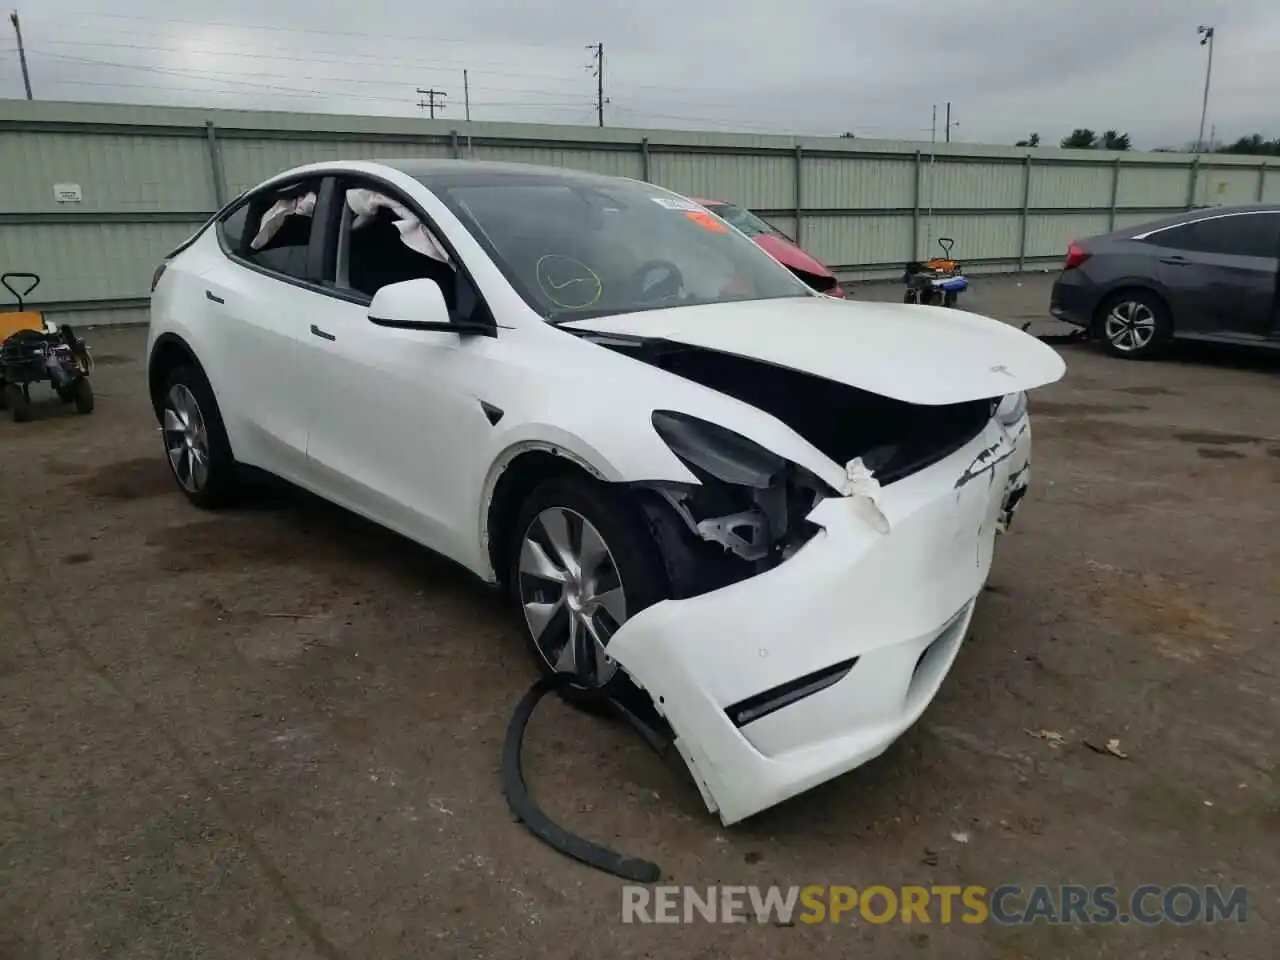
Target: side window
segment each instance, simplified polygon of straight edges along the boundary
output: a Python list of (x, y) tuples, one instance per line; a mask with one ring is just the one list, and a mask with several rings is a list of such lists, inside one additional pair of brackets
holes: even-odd
[(309, 181), (256, 195), (245, 206), (247, 213), (242, 243), (236, 251), (244, 259), (267, 270), (298, 279), (308, 279), (307, 257), (320, 181)]
[(1213, 254), (1275, 258), (1280, 255), (1280, 213), (1250, 213), (1216, 217), (1162, 231), (1149, 238), (1162, 247)]
[(470, 286), (455, 268), (446, 250), (429, 228), (399, 198), (384, 190), (348, 183), (339, 193), (343, 198), (339, 224), (335, 276), (336, 286), (371, 297), (383, 286), (414, 279), (431, 279), (439, 285), (451, 312), (470, 306), (465, 295), (460, 297), (461, 288)]
[(1265, 213), (1253, 213), (1222, 217), (1196, 224), (1196, 241), (1200, 249), (1208, 252), (1242, 256), (1275, 258), (1280, 252), (1280, 215)]

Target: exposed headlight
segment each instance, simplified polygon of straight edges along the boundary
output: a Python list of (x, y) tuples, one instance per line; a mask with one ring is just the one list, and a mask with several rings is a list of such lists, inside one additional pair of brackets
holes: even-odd
[(1028, 400), (1025, 392), (1014, 393), (1004, 396), (996, 409), (995, 416), (999, 423), (1005, 426), (1010, 426), (1016, 423), (1026, 414), (1028, 407)]
[(652, 423), (658, 434), (676, 455), (687, 465), (725, 483), (762, 489), (769, 488), (787, 465), (787, 461), (751, 440), (723, 427), (682, 413), (659, 410), (652, 413)]
[(667, 527), (659, 515), (654, 527), (668, 555), (668, 567), (679, 596), (693, 596), (783, 563), (822, 529), (806, 518), (821, 499), (839, 494), (811, 471), (774, 453), (754, 441), (722, 426), (679, 412), (658, 410), (651, 417), (655, 431), (698, 481), (692, 484), (659, 484), (657, 489), (695, 539), (690, 544), (663, 533)]

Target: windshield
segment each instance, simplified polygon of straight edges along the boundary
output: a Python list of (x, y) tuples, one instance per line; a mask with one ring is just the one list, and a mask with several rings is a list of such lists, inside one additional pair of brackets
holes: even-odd
[(437, 193), (483, 246), (508, 280), (534, 309), (553, 322), (685, 305), (810, 296), (810, 291), (756, 245), (693, 202), (636, 183), (587, 180), (577, 182), (534, 178), (484, 183), (466, 183), (435, 187)]
[(747, 210), (730, 204), (708, 204), (707, 208), (749, 237), (754, 237), (762, 235), (770, 235), (779, 236), (780, 232), (764, 220)]

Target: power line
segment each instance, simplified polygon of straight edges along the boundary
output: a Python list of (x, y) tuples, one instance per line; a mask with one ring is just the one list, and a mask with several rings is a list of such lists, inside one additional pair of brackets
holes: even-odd
[[(93, 89), (145, 90), (154, 95), (166, 95), (180, 99), (189, 94), (210, 94), (220, 97), (259, 97), (260, 88), (252, 84), (242, 84), (249, 89), (232, 89), (201, 87), (159, 87), (151, 83), (95, 82), (89, 85)], [(642, 123), (647, 119), (679, 120), (729, 132), (757, 133), (778, 135), (790, 132), (747, 122), (715, 120), (709, 118), (679, 114), (652, 113), (625, 107), (616, 108), (637, 115)], [(507, 101), (473, 101), (472, 105), (486, 108), (535, 109), (540, 112), (569, 113), (574, 117), (563, 122), (590, 122), (597, 119), (594, 104), (550, 104)], [(293, 89), (268, 88), (270, 95), (276, 98), (313, 101), (326, 98), (324, 91)], [(379, 104), (387, 104), (403, 110), (405, 104), (403, 98), (364, 96), (363, 100)], [(52, 86), (82, 86), (81, 82), (62, 78), (54, 78), (46, 82)], [(898, 133), (913, 131), (918, 128), (878, 128), (859, 126), (854, 130), (891, 129)], [(192, 76), (193, 80), (204, 83), (227, 83), (221, 79)], [(327, 98), (335, 99), (345, 95), (336, 91)], [(87, 102), (105, 102), (89, 96)]]
[[(41, 54), (41, 58), (100, 66), (114, 67), (182, 78), (189, 78), (262, 90), (278, 91), (315, 97), (321, 95), (319, 91), (219, 77), (194, 71), (152, 66), (123, 64), (87, 58), (53, 54)], [(391, 99), (345, 91), (341, 94), (350, 98), (373, 101)], [(60, 82), (79, 82), (77, 81), (56, 81)]]
[(416, 35), (397, 32), (393, 35), (359, 31), (279, 26), (200, 19), (195, 20), (109, 13), (98, 11), (69, 12), (72, 17), (101, 17), (138, 22), (174, 24), (205, 27), (216, 26), (242, 30), (257, 34), (269, 32), (357, 37), (387, 41), (398, 44), (407, 40), (443, 43), (458, 43), (479, 46), (508, 46), (539, 47), (564, 50), (571, 44), (567, 41), (553, 43), (522, 40), (518, 43), (495, 43), (491, 41), (430, 35)]
[[(209, 84), (240, 87), (255, 91), (268, 91), (277, 96), (308, 100), (343, 98), (365, 102), (403, 104), (402, 98), (355, 92), (349, 89), (338, 91), (291, 86), (260, 81), (282, 79), (329, 81), (345, 85), (401, 86), (402, 81), (345, 77), (328, 77), (310, 74), (277, 74), (242, 71), (231, 72), (205, 71), (137, 64), (39, 51), (36, 56), (56, 60), (194, 80)], [(637, 107), (618, 107), (641, 118), (678, 120), (707, 127), (750, 132), (779, 133), (779, 124), (762, 125), (744, 121), (714, 119), (689, 113), (665, 112)], [(526, 100), (528, 96), (551, 97), (568, 97), (568, 91), (538, 90), (493, 87), (488, 90), (497, 93), (519, 93), (521, 100), (475, 101), (476, 106), (556, 111), (581, 109), (574, 103), (557, 103)], [(603, 96), (603, 79), (598, 77), (594, 108), (597, 126), (603, 126), (603, 105), (612, 101)], [(418, 105), (424, 109), (444, 108), (445, 92), (437, 89), (430, 101)], [(200, 92), (224, 95), (233, 92), (224, 89), (188, 88)], [(120, 88), (155, 89), (145, 85), (105, 84)], [(896, 125), (883, 125), (877, 129), (892, 130), (900, 134), (907, 129)], [(688, 104), (696, 108), (706, 104), (672, 99), (663, 102)], [(602, 52), (602, 44), (595, 44), (590, 47), (599, 56)], [(468, 70), (463, 81), (470, 101)], [(63, 86), (76, 81), (58, 79), (53, 81)], [(859, 125), (858, 130), (875, 130), (873, 125)], [(591, 70), (599, 61), (594, 57)]]
[[(41, 52), (37, 55), (43, 59), (54, 59), (62, 61), (166, 75), (248, 87), (255, 89), (295, 93), (307, 96), (317, 97), (340, 92), (284, 86), (250, 81), (241, 78), (245, 77), (286, 78), (278, 74), (227, 73), (169, 68), (138, 64), (129, 64)], [(400, 98), (382, 97), (374, 95), (351, 93), (344, 90), (340, 95), (371, 101), (400, 102)], [(515, 93), (536, 92), (505, 88), (491, 88), (489, 92), (502, 93)], [(543, 91), (545, 95), (566, 96), (564, 91)], [(551, 106), (537, 101), (530, 101), (527, 105), (532, 107)], [(347, 78), (331, 78), (342, 83), (356, 82)], [(392, 86), (403, 87), (401, 82), (388, 81)], [(68, 80), (58, 80), (62, 83), (77, 83), (82, 81)], [(318, 78), (297, 77), (296, 79), (326, 79)], [(491, 102), (479, 105), (495, 105)], [(92, 84), (98, 81), (85, 81)]]
[[(118, 68), (194, 80), (201, 82), (245, 87), (252, 91), (267, 91), (279, 96), (319, 99), (327, 96), (352, 98), (364, 101), (403, 104), (402, 98), (355, 93), (348, 91), (328, 91), (254, 82), (196, 71), (140, 65), (115, 63), (84, 58), (41, 53), (42, 58)], [(541, 102), (507, 101), (481, 101), (474, 104), (482, 106), (526, 107), (538, 109), (581, 109), (577, 103), (550, 104)], [(114, 86), (124, 88), (158, 89), (153, 85), (106, 83), (95, 80), (87, 84), (76, 80), (57, 78), (48, 82), (63, 85)], [(201, 92), (230, 93), (235, 91), (206, 89)], [(436, 92), (443, 97), (443, 91)]]
[[(251, 52), (217, 47), (197, 46), (184, 40), (180, 47), (171, 47), (171, 53), (187, 55), (192, 54), (232, 59), (268, 60), (274, 62), (288, 62), (376, 67), (402, 67), (419, 71), (452, 69), (456, 66), (490, 62), (511, 66), (511, 59), (501, 61), (455, 60), (433, 57), (429, 59), (388, 56), (376, 53), (355, 51), (313, 51), (307, 55), (297, 56), (281, 53)], [(39, 46), (77, 47), (140, 50), (156, 54), (158, 43), (120, 43), (101, 41), (42, 39)], [(506, 72), (486, 69), (484, 74), (525, 80), (530, 77), (577, 85), (578, 79), (534, 71)], [(323, 57), (317, 54), (336, 54), (334, 58)]]
[[(194, 46), (183, 40), (181, 50), (174, 48), (173, 53), (205, 55), (228, 59), (266, 60), (282, 63), (330, 64), (359, 67), (396, 67), (415, 72), (448, 72), (456, 68), (472, 67), (475, 63), (485, 61), (389, 57), (379, 54), (347, 51), (337, 58), (329, 59), (316, 55), (292, 55), (281, 53), (266, 53)], [(117, 50), (141, 50), (153, 55), (157, 52), (157, 44), (125, 43), (100, 41), (41, 39), (38, 47), (103, 48)], [(740, 104), (744, 94), (724, 91), (719, 93), (701, 92), (695, 101), (686, 97), (646, 96), (645, 100), (670, 105)], [(237, 75), (282, 79), (309, 79), (373, 85), (402, 86), (404, 81), (341, 77), (300, 73), (278, 74), (237, 71)], [(576, 78), (530, 70), (516, 72), (485, 69), (477, 72), (480, 76), (527, 80), (531, 78), (575, 86), (580, 82)], [(902, 107), (899, 99), (866, 99), (838, 94), (824, 95), (824, 103), (849, 107)], [(615, 91), (620, 85), (627, 91), (689, 92), (690, 86), (682, 86), (620, 81), (615, 78), (610, 81)], [(476, 86), (476, 90), (493, 90), (563, 97), (568, 90), (531, 90), (522, 84), (518, 87)], [(340, 51), (317, 51), (317, 55)], [(509, 67), (511, 60), (500, 62)], [(605, 103), (612, 103), (612, 98), (606, 98)]]
[[(195, 70), (187, 68), (161, 68), (159, 69), (181, 70), (186, 73), (235, 78), (256, 78), (270, 80), (304, 80), (327, 81), (343, 85), (382, 86), (403, 89), (405, 81), (395, 80), (294, 73), (287, 74), (237, 70)], [(155, 69), (152, 65), (134, 64), (117, 61), (63, 54), (48, 53), (41, 51), (34, 51), (39, 57), (78, 62), (120, 69)], [(480, 92), (520, 93), (532, 96), (567, 97), (571, 91), (533, 89), (523, 86), (486, 86), (476, 87)]]
[[(124, 70), (141, 70), (164, 69), (193, 76), (230, 78), (239, 81), (250, 78), (291, 81), (327, 81), (341, 84), (345, 87), (352, 83), (360, 86), (395, 87), (402, 91), (405, 83), (396, 79), (374, 79), (362, 77), (336, 77), (331, 74), (281, 73), (260, 73), (253, 70), (200, 70), (185, 68), (156, 68), (149, 64), (131, 64), (113, 60), (102, 60), (85, 56), (71, 56), (67, 54), (49, 54), (43, 51), (36, 51), (41, 58), (54, 59)], [(568, 90), (539, 90), (523, 86), (517, 87), (479, 86), (474, 89), (484, 93), (519, 93), (523, 96), (564, 98), (572, 94)]]
[[(615, 110), (635, 115), (642, 121), (646, 118), (676, 120), (729, 130), (774, 134), (794, 132), (790, 130), (781, 130), (778, 125), (769, 126), (748, 121), (720, 120), (687, 114), (674, 114), (650, 111), (646, 109), (628, 106), (615, 106)], [(847, 129), (854, 131), (891, 131), (899, 133), (922, 133), (929, 132), (930, 128), (893, 125), (857, 125)]]
[[(258, 97), (258, 90), (232, 90), (203, 87), (171, 87), (163, 88), (146, 83), (96, 82), (90, 85), (92, 89), (102, 88), (144, 90), (159, 94), (181, 95), (186, 94), (212, 94), (220, 97), (227, 96)], [(533, 108), (539, 111), (570, 112), (581, 115), (583, 111), (595, 109), (583, 103), (571, 104), (533, 104), (513, 101), (501, 102), (473, 102), (473, 106), (497, 108)], [(292, 93), (271, 91), (271, 97), (314, 100), (326, 98), (325, 93), (312, 91)], [(403, 110), (405, 103), (404, 98), (373, 97), (369, 100), (382, 104), (395, 105)], [(80, 86), (79, 82), (56, 77), (46, 82), (50, 85), (67, 86)], [(341, 98), (343, 93), (335, 91), (327, 97), (333, 99)], [(104, 102), (90, 98), (85, 102)], [(221, 82), (214, 79), (203, 82)]]

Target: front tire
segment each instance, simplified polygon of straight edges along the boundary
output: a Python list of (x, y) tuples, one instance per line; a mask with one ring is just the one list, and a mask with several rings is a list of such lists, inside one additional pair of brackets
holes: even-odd
[(26, 388), (21, 384), (10, 382), (5, 384), (4, 391), (5, 402), (10, 411), (13, 422), (28, 422), (33, 418), (29, 396)]
[(506, 537), (509, 588), (535, 662), (542, 674), (575, 673), (580, 680), (561, 689), (564, 698), (580, 706), (589, 706), (604, 696), (628, 699), (638, 691), (607, 651), (608, 640), (629, 617), (669, 596), (670, 590), (656, 546), (638, 509), (615, 490), (586, 477), (566, 476), (543, 482), (524, 500)]
[(95, 398), (91, 383), (88, 379), (81, 377), (69, 388), (69, 398), (74, 404), (77, 413), (84, 415), (91, 413), (95, 406)]
[(196, 506), (207, 509), (222, 506), (231, 501), (235, 492), (235, 462), (213, 391), (203, 373), (195, 366), (185, 365), (171, 371), (165, 385), (161, 415), (166, 458), (175, 480), (186, 497)]
[(1172, 323), (1169, 309), (1162, 299), (1147, 290), (1129, 290), (1119, 292), (1106, 300), (1098, 310), (1096, 325), (1097, 335), (1105, 350), (1113, 356), (1134, 360), (1152, 359), (1163, 352), (1172, 338)]

